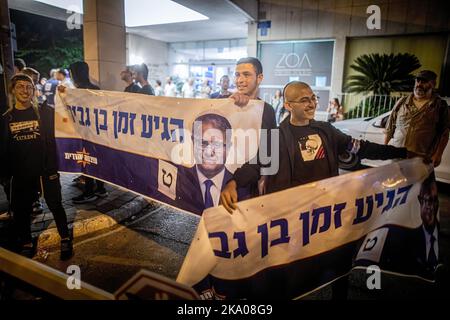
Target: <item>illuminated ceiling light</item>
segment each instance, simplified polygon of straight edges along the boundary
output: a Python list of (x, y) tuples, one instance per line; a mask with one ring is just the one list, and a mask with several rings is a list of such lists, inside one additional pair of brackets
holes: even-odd
[(125, 23), (127, 27), (131, 27), (155, 25), (185, 22), (193, 21), (208, 20), (209, 18), (195, 11), (169, 0), (125, 0)]
[[(206, 20), (210, 19), (208, 17), (193, 10), (183, 6), (173, 1), (167, 0), (125, 0), (125, 25), (128, 27), (132, 27), (145, 26), (184, 22)], [(83, 0), (35, 0), (35, 1), (74, 12), (83, 13)]]

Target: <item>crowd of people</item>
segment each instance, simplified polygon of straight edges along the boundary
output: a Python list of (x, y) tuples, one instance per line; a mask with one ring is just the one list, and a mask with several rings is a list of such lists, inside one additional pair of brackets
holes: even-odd
[[(382, 145), (355, 139), (332, 127), (331, 122), (342, 120), (343, 111), (338, 99), (331, 100), (327, 111), (329, 115), (327, 122), (315, 121), (314, 117), (318, 104), (318, 97), (306, 82), (292, 81), (276, 92), (270, 104), (264, 102), (261, 128), (268, 130), (266, 146), (270, 146), (270, 130), (277, 129), (281, 132), (279, 144), (279, 169), (275, 174), (267, 175), (262, 172), (271, 164), (262, 164), (258, 159), (245, 164), (228, 177), (223, 186), (214, 186), (214, 179), (206, 169), (201, 193), (206, 208), (221, 203), (231, 214), (236, 207), (239, 188), (250, 188), (254, 197), (338, 175), (339, 156), (345, 152), (361, 158), (378, 159), (405, 158), (418, 155), (438, 167), (448, 140), (450, 125), (448, 107), (435, 91), (436, 73), (424, 69), (416, 77), (414, 91), (410, 96), (400, 99), (394, 108), (386, 129), (386, 143)], [(101, 89), (89, 81), (89, 66), (81, 61), (70, 65), (69, 70), (61, 69), (53, 70), (51, 78), (45, 81), (39, 78), (39, 71), (26, 67), (23, 61), (16, 60), (17, 73), (11, 80), (9, 109), (3, 116), (1, 122), (2, 145), (1, 173), (2, 183), (9, 200), (16, 228), (16, 250), (31, 258), (34, 249), (30, 229), (30, 217), (33, 211), (33, 205), (42, 195), (53, 214), (61, 237), (61, 259), (69, 259), (73, 253), (71, 232), (68, 228), (66, 215), (61, 203), (61, 187), (57, 168), (53, 121), (54, 94), (61, 86), (70, 88)], [(250, 99), (258, 99), (259, 87), (263, 79), (263, 67), (257, 58), (247, 57), (237, 61), (234, 76), (234, 92), (230, 90), (231, 80), (227, 74), (220, 78), (219, 91), (213, 92), (206, 79), (200, 91), (196, 91), (193, 80), (188, 80), (182, 87), (180, 96), (186, 98), (233, 99), (235, 104), (241, 107), (247, 105)], [(124, 92), (171, 97), (178, 96), (177, 88), (170, 76), (164, 86), (158, 80), (154, 89), (148, 81), (149, 71), (145, 64), (126, 67), (119, 76), (125, 83)], [(89, 202), (108, 195), (103, 182), (87, 177), (80, 177), (84, 182), (84, 191), (71, 200), (75, 203)], [(345, 277), (335, 283), (333, 293), (337, 298), (346, 292), (347, 281)], [(216, 119), (209, 122), (228, 122)], [(205, 148), (204, 152), (211, 152), (212, 148)], [(210, 190), (216, 190), (213, 197)]]
[(230, 83), (230, 78), (228, 75), (224, 75), (220, 78), (220, 82), (216, 86), (217, 90), (214, 90), (209, 79), (204, 79), (201, 85), (196, 84), (195, 78), (189, 78), (183, 83), (175, 83), (172, 76), (167, 77), (164, 86), (159, 79), (155, 81), (155, 89), (150, 85), (148, 81), (149, 72), (148, 67), (145, 63), (141, 64), (127, 66), (120, 74), (121, 78), (126, 84), (125, 92), (139, 93), (157, 96), (206, 99), (210, 98), (212, 99), (229, 97), (234, 91), (231, 90)]
[[(188, 78), (185, 82), (180, 85), (176, 85), (172, 76), (167, 77), (165, 85), (163, 87), (161, 80), (156, 80), (156, 84), (154, 90), (148, 82), (148, 69), (147, 64), (143, 63), (138, 65), (127, 66), (121, 73), (121, 78), (126, 84), (125, 92), (129, 92), (160, 96), (188, 98), (217, 99), (228, 98), (234, 93), (238, 91), (235, 84), (231, 81), (229, 75), (223, 75), (217, 85), (215, 91), (211, 86), (211, 81), (205, 78), (200, 86), (195, 84), (194, 78)], [(290, 113), (284, 106), (282, 91), (278, 88), (269, 102), (275, 111), (276, 123), (278, 126)], [(344, 119), (344, 108), (340, 103), (338, 98), (332, 98), (326, 111), (328, 113), (327, 122), (331, 122), (339, 121)], [(146, 81), (144, 90), (143, 79)]]
[[(201, 85), (196, 84), (195, 78), (187, 78), (184, 83), (175, 83), (172, 76), (167, 77), (164, 86), (160, 80), (156, 80), (154, 88), (149, 81), (149, 71), (148, 66), (144, 63), (127, 66), (120, 74), (121, 80), (125, 82), (124, 92), (137, 93), (158, 96), (211, 99), (223, 98), (227, 98), (237, 91), (236, 86), (232, 82), (229, 75), (223, 75), (220, 80), (216, 85), (214, 90), (209, 79), (204, 79)], [(16, 71), (22, 70), (36, 81), (36, 93), (39, 103), (46, 101), (50, 106), (54, 106), (54, 94), (58, 85), (62, 85), (68, 88), (75, 88), (69, 70), (62, 68), (50, 70), (50, 79), (44, 77), (37, 79), (39, 72), (34, 69), (25, 66), (25, 62), (21, 59), (16, 59)], [(282, 91), (277, 88), (273, 97), (269, 99), (276, 115), (276, 124), (278, 125), (291, 114), (284, 106)], [(340, 103), (338, 98), (334, 98), (329, 101), (327, 109), (327, 121), (332, 123), (344, 119), (344, 108)]]

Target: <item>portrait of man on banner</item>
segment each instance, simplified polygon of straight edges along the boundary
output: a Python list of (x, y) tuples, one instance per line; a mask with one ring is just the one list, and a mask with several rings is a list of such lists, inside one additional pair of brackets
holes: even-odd
[[(411, 229), (394, 225), (389, 225), (373, 232), (366, 237), (363, 242), (356, 260), (356, 265), (366, 265), (376, 263), (384, 270), (405, 274), (413, 274), (428, 279), (434, 279), (435, 273), (440, 261), (438, 236), (439, 232), (439, 206), (438, 191), (434, 173), (431, 173), (429, 177), (422, 182), (417, 200), (418, 200), (420, 209), (421, 225), (416, 228)], [(376, 258), (367, 258), (367, 251), (374, 251), (369, 255)]]
[[(179, 166), (177, 171), (176, 188), (176, 192), (177, 206), (188, 211), (200, 214), (206, 209), (219, 205), (220, 194), (222, 190), (227, 183), (233, 176), (232, 172), (226, 167), (227, 159), (230, 153), (232, 146), (232, 127), (229, 120), (224, 116), (217, 113), (205, 113), (198, 116), (194, 121), (191, 134), (194, 163), (193, 167), (189, 168)], [(245, 188), (238, 190), (238, 196), (240, 200), (247, 199), (251, 193)]]

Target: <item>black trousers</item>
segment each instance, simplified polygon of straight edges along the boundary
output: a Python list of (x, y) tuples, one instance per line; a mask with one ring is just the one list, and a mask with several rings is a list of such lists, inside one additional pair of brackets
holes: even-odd
[(36, 177), (12, 177), (10, 184), (10, 204), (13, 214), (14, 230), (20, 244), (30, 243), (32, 239), (31, 234), (31, 220), (32, 206), (36, 196), (36, 181), (41, 179), (41, 193), (54, 217), (58, 232), (61, 238), (66, 238), (70, 236), (68, 228), (67, 217), (64, 209), (62, 205), (61, 187), (58, 173), (50, 176)]

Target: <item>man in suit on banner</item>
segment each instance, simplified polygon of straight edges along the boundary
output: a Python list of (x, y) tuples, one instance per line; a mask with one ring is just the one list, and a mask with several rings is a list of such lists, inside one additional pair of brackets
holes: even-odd
[[(232, 128), (230, 122), (223, 116), (217, 113), (206, 113), (197, 117), (193, 123), (192, 134), (193, 149), (195, 164), (192, 168), (187, 168), (179, 165), (176, 183), (176, 200), (171, 204), (186, 210), (200, 215), (205, 209), (219, 205), (220, 194), (225, 185), (234, 176), (225, 166), (232, 144), (231, 140)], [(242, 200), (249, 197), (249, 191), (245, 188), (238, 189), (238, 198)]]
[[(422, 223), (418, 228), (410, 229), (404, 227), (391, 225), (376, 230), (367, 236), (364, 241), (356, 259), (356, 264), (360, 265), (373, 264), (373, 262), (377, 262), (381, 269), (387, 270), (400, 273), (417, 275), (426, 278), (434, 279), (434, 273), (440, 261), (438, 241), (439, 225), (438, 217), (439, 205), (437, 184), (433, 172), (429, 177), (422, 183), (418, 199), (420, 206)], [(375, 250), (380, 252), (374, 255)]]

